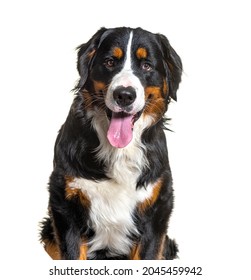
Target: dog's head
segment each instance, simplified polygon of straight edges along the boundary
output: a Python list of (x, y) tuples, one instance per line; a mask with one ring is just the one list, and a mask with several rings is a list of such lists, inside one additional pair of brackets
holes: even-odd
[(150, 125), (157, 123), (163, 117), (170, 99), (177, 100), (176, 93), (181, 80), (182, 66), (181, 60), (169, 43), (166, 37), (160, 34), (154, 34), (140, 28), (134, 29), (122, 27), (111, 29), (102, 28), (86, 43), (78, 47), (78, 70), (80, 75), (80, 79), (77, 88), (80, 93), (84, 95), (86, 107), (99, 106), (106, 111), (109, 122), (109, 126), (107, 136), (110, 144), (116, 147), (124, 147), (128, 145), (133, 136), (132, 130), (135, 122), (140, 118), (148, 118)]

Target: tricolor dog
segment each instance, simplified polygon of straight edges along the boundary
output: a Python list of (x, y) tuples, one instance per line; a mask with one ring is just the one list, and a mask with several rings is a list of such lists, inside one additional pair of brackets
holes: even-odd
[(182, 66), (180, 58), (174, 50), (165, 36), (151, 33), (140, 28), (135, 29), (123, 27), (110, 29), (102, 28), (86, 43), (78, 47), (78, 59), (77, 66), (80, 78), (75, 89), (76, 94), (66, 120), (60, 130), (55, 144), (54, 157), (54, 169), (49, 180), (49, 216), (42, 221), (41, 240), (48, 254), (54, 259), (80, 260), (93, 259), (128, 259), (141, 260), (172, 259), (176, 257), (177, 251), (176, 243), (167, 236), (168, 223), (173, 207), (173, 195), (172, 180), (164, 131), (165, 125), (165, 113), (171, 99), (176, 100), (176, 93), (181, 80)]

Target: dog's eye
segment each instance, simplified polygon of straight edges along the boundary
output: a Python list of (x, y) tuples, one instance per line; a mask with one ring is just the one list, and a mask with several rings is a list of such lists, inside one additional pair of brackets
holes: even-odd
[(152, 70), (152, 68), (150, 64), (148, 63), (143, 63), (141, 67), (142, 69), (143, 70), (147, 72)]
[(108, 68), (112, 68), (114, 65), (114, 60), (111, 58), (107, 58), (104, 63), (104, 65)]

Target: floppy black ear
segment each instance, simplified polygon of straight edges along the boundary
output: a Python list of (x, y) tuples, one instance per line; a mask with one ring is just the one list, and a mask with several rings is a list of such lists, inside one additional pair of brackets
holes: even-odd
[(175, 51), (170, 44), (168, 40), (164, 35), (160, 34), (159, 35), (162, 49), (164, 60), (164, 65), (166, 70), (169, 88), (169, 95), (173, 100), (177, 101), (177, 97), (176, 93), (178, 89), (179, 85), (181, 81), (182, 69), (182, 64), (181, 60), (179, 56)]
[(89, 72), (90, 66), (92, 62), (95, 55), (95, 53), (102, 39), (102, 37), (107, 30), (106, 28), (100, 28), (102, 29), (98, 30), (88, 42), (81, 45), (77, 47), (78, 54), (77, 67), (80, 77), (78, 84), (75, 89), (82, 89), (84, 86), (86, 82)]

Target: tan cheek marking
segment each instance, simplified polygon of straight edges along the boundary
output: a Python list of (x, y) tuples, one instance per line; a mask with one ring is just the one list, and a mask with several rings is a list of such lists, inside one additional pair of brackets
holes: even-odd
[(165, 111), (165, 101), (163, 97), (162, 96), (160, 87), (150, 86), (145, 89), (145, 98), (147, 102), (147, 105), (145, 109), (143, 114), (146, 115), (153, 115), (158, 116), (162, 115)]
[(123, 52), (121, 48), (117, 47), (116, 46), (113, 50), (113, 56), (118, 59), (119, 59), (123, 56)]
[(162, 186), (162, 180), (158, 180), (153, 189), (153, 192), (150, 198), (145, 199), (142, 203), (139, 204), (138, 208), (141, 214), (142, 213), (146, 211), (146, 210), (154, 204), (159, 196), (160, 191)]
[(150, 97), (150, 95), (154, 98), (156, 99), (160, 97), (161, 97), (161, 91), (160, 87), (152, 86), (147, 87), (145, 89), (145, 93), (146, 99)]
[(95, 92), (103, 91), (106, 87), (105, 83), (98, 81), (94, 81), (94, 84)]
[(143, 59), (147, 57), (147, 50), (145, 48), (141, 47), (137, 49), (136, 54), (137, 58), (139, 59)]

